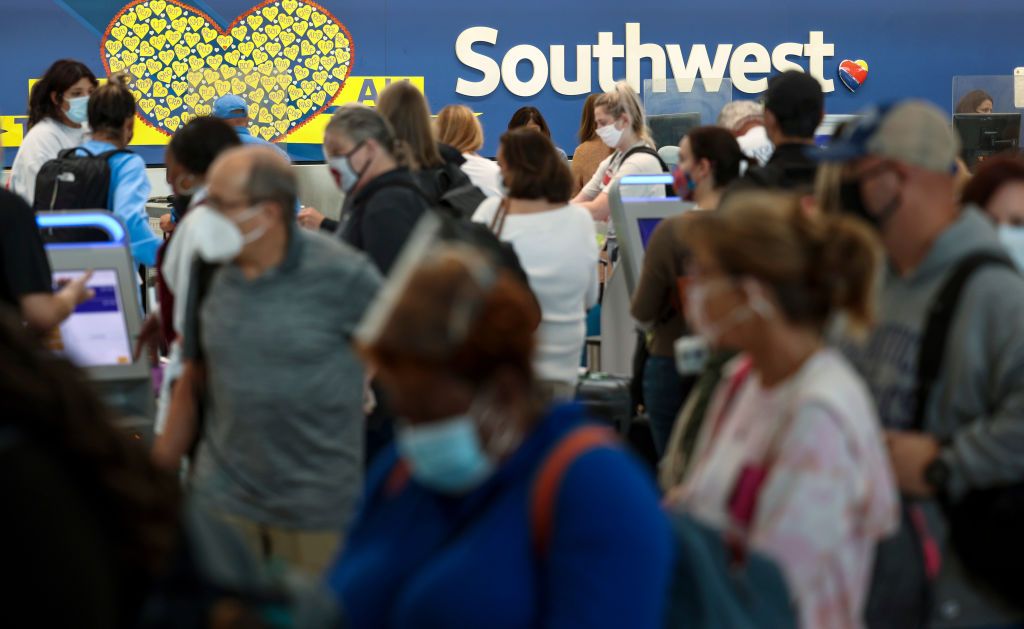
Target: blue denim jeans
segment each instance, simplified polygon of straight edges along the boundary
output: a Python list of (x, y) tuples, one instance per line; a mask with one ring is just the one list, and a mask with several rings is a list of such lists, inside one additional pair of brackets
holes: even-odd
[(676, 417), (684, 401), (689, 388), (677, 372), (674, 357), (651, 356), (647, 357), (643, 377), (643, 388), (644, 402), (650, 421), (653, 438), (659, 458), (663, 455), (671, 434)]

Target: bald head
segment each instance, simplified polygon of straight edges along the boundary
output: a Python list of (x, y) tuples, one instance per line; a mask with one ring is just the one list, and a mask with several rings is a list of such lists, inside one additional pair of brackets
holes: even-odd
[(266, 146), (245, 145), (223, 152), (211, 166), (208, 178), (209, 194), (212, 204), (217, 208), (250, 206), (262, 203), (277, 206), (282, 219), (289, 227), (292, 222), (292, 213), (297, 201), (297, 183), (289, 161), (275, 148)]

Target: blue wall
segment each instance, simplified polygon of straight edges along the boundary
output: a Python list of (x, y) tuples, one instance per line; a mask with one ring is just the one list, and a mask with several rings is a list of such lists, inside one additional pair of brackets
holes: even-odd
[[(825, 41), (835, 45), (835, 56), (825, 60), (825, 77), (836, 79), (836, 68), (842, 59), (866, 59), (871, 67), (866, 83), (855, 95), (837, 82), (826, 103), (829, 113), (849, 113), (868, 103), (908, 96), (924, 97), (949, 110), (953, 75), (1010, 74), (1015, 66), (1024, 65), (1018, 26), (1024, 22), (1024, 1), (1010, 0), (970, 3), (959, 0), (866, 0), (859, 2), (808, 0), (717, 0), (713, 2), (636, 0), (616, 3), (591, 0), (522, 0), (516, 3), (456, 0), (322, 0), (321, 4), (346, 24), (355, 44), (354, 75), (422, 75), (433, 108), (460, 101), (480, 111), (488, 140), (484, 152), (490, 154), (511, 113), (525, 103), (543, 110), (559, 144), (571, 154), (583, 96), (562, 96), (548, 86), (533, 98), (514, 97), (503, 86), (487, 97), (469, 98), (455, 94), (457, 78), (476, 80), (481, 75), (458, 62), (454, 45), (461, 31), (474, 26), (490, 26), (500, 31), (496, 46), (475, 48), (500, 62), (506, 50), (517, 44), (532, 44), (546, 53), (551, 44), (567, 45), (568, 75), (575, 76), (575, 44), (595, 44), (598, 31), (612, 31), (617, 44), (623, 43), (626, 22), (640, 22), (643, 42), (680, 45), (685, 54), (693, 44), (735, 44), (758, 42), (771, 50), (781, 42), (806, 42), (809, 31), (824, 31)], [(27, 80), (39, 76), (52, 59), (76, 57), (102, 73), (97, 24), (105, 25), (125, 3), (121, 0), (1, 0), (0, 48), (4, 62), (0, 90), (0, 114), (24, 114)], [(254, 0), (207, 0), (191, 3), (227, 23), (254, 5)], [(615, 64), (616, 79), (626, 74), (622, 60)], [(146, 157), (159, 162), (159, 151), (152, 150)], [(521, 65), (521, 74), (528, 74), (529, 64)]]

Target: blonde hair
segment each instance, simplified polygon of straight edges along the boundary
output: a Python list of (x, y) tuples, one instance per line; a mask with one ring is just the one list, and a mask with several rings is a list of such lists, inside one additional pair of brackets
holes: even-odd
[(638, 96), (628, 82), (620, 81), (615, 86), (613, 90), (600, 95), (595, 100), (593, 109), (604, 108), (612, 118), (620, 118), (624, 113), (629, 115), (632, 130), (639, 140), (653, 148), (654, 144), (650, 131), (647, 127), (645, 113)]
[(807, 212), (802, 208), (799, 196), (778, 192), (739, 192), (728, 197), (716, 212), (700, 213), (694, 216), (683, 237), (690, 249), (707, 251), (727, 275), (737, 278), (750, 277), (759, 281), (773, 292), (786, 318), (792, 323), (812, 326), (821, 331), (836, 311), (844, 311), (855, 328), (867, 328), (873, 320), (876, 279), (881, 263), (881, 250), (876, 236), (864, 223), (845, 214), (830, 214)]
[(438, 140), (455, 148), (461, 153), (475, 153), (483, 146), (484, 138), (482, 127), (471, 109), (463, 105), (448, 105), (441, 110), (436, 119), (436, 125)]

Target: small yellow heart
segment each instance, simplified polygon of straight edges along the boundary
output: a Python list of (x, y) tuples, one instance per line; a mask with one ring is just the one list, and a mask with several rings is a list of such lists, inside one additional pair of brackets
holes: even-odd
[(136, 7), (135, 12), (138, 17), (138, 19), (144, 21), (149, 19), (152, 15), (152, 10), (148, 7), (144, 5), (140, 5)]
[[(169, 92), (167, 88), (163, 83), (157, 83), (153, 85), (153, 95), (158, 98), (164, 98), (168, 96)], [(141, 86), (141, 80), (140, 82), (140, 88)]]
[(257, 64), (261, 66), (269, 60), (269, 55), (262, 50), (258, 49), (253, 51), (252, 56), (254, 60)]
[(337, 59), (333, 56), (328, 56), (326, 55), (321, 58), (321, 64), (324, 68), (329, 70), (334, 67), (337, 63)]
[(188, 71), (188, 65), (183, 62), (179, 62), (175, 61), (172, 65), (175, 75), (182, 76)]
[(194, 71), (187, 74), (187, 80), (193, 87), (197, 87), (197, 86), (204, 81), (203, 72)]
[(137, 21), (137, 17), (134, 12), (130, 12), (123, 15), (122, 14), (121, 21), (125, 26), (130, 27), (134, 25)]
[(212, 99), (216, 96), (216, 92), (215, 88), (211, 86), (204, 85), (199, 88), (201, 97), (204, 101), (208, 101)]
[(289, 107), (287, 111), (287, 116), (289, 120), (293, 122), (298, 119), (302, 117), (302, 111), (295, 107)]
[(223, 96), (229, 94), (231, 91), (231, 85), (229, 81), (217, 81), (215, 84), (216, 91), (219, 96)]
[(334, 39), (336, 35), (341, 31), (338, 25), (334, 23), (332, 23), (325, 26), (323, 30), (324, 32), (329, 38)]
[(155, 15), (160, 15), (164, 13), (167, 3), (163, 0), (152, 0), (149, 5)]
[(244, 93), (246, 90), (246, 85), (241, 79), (237, 78), (233, 78), (231, 81), (233, 93)]
[(126, 49), (131, 50), (138, 51), (141, 41), (138, 37), (130, 36), (124, 39), (124, 45)]
[(125, 68), (125, 64), (121, 60), (116, 58), (112, 58), (109, 62), (109, 65), (111, 72), (122, 72)]
[(222, 35), (217, 37), (217, 41), (221, 48), (227, 48), (232, 45), (233, 41), (232, 37), (228, 35)]
[(225, 65), (219, 68), (221, 75), (224, 79), (229, 79), (237, 74), (237, 69)]
[(262, 47), (268, 40), (267, 35), (261, 32), (253, 33), (252, 38), (253, 43), (258, 47)]
[(255, 63), (251, 60), (241, 59), (237, 64), (240, 71), (247, 74), (251, 73), (255, 67)]
[(107, 40), (104, 46), (109, 53), (113, 55), (120, 51), (123, 47), (122, 42), (115, 40)]
[(184, 32), (188, 27), (188, 19), (184, 18), (172, 20), (172, 28), (176, 31), (180, 33)]
[(268, 109), (263, 109), (259, 115), (258, 122), (266, 124), (267, 123), (271, 123), (273, 119), (271, 114)]
[(182, 10), (179, 6), (173, 5), (168, 6), (166, 10), (166, 15), (172, 20), (176, 20), (182, 14)]
[(283, 58), (276, 58), (274, 61), (274, 65), (278, 72), (285, 73), (291, 64), (287, 59)]
[(302, 89), (293, 85), (287, 87), (289, 98), (293, 101), (295, 101), (302, 97), (303, 95)]
[(170, 115), (170, 110), (166, 107), (159, 105), (155, 106), (155, 114), (158, 119), (163, 119)]
[(300, 8), (294, 13), (304, 20), (308, 20), (312, 11), (312, 7), (309, 5), (304, 5)]
[(307, 98), (303, 98), (298, 103), (298, 107), (303, 111), (308, 112), (313, 108), (313, 104), (311, 100)]
[(309, 23), (303, 21), (301, 22), (296, 22), (293, 27), (293, 31), (300, 36), (304, 36), (307, 31), (309, 27)]
[(295, 67), (293, 71), (294, 76), (300, 81), (304, 80), (310, 76), (310, 72), (307, 68), (301, 67)]
[(220, 68), (223, 61), (223, 55), (212, 55), (207, 58), (207, 62), (210, 67), (214, 69)]
[(218, 34), (216, 30), (204, 27), (201, 32), (204, 41), (208, 43), (213, 41), (218, 38)]
[(164, 48), (167, 39), (166, 35), (160, 35), (150, 39), (150, 42), (156, 50), (160, 50)]
[(301, 52), (303, 56), (309, 56), (315, 53), (316, 49), (314, 45), (308, 41), (301, 41)]
[(167, 26), (167, 21), (163, 19), (154, 19), (149, 22), (154, 32), (158, 34), (163, 32)]
[(326, 92), (318, 91), (311, 96), (312, 100), (318, 105), (321, 106), (325, 105), (326, 101)]
[(290, 76), (286, 74), (281, 74), (276, 77), (276, 82), (282, 89), (286, 88), (292, 84), (292, 80)]
[(275, 103), (279, 103), (283, 102), (286, 97), (286, 93), (282, 90), (277, 90), (269, 94), (269, 98)]
[(203, 70), (203, 77), (206, 83), (211, 84), (220, 79), (217, 72), (208, 68)]
[(264, 8), (261, 12), (266, 19), (271, 22), (275, 20), (278, 16), (279, 12), (278, 8), (274, 6), (269, 6)]
[(143, 92), (148, 92), (152, 86), (153, 83), (151, 79), (139, 79), (135, 84), (137, 88)]
[(322, 86), (324, 85), (328, 78), (328, 73), (323, 71), (313, 72), (313, 80)]
[(164, 126), (173, 132), (180, 126), (181, 122), (179, 116), (175, 116), (165, 119), (163, 122)]
[(199, 43), (201, 38), (199, 34), (191, 32), (188, 32), (184, 35), (186, 43), (190, 48), (195, 46)]
[(188, 23), (192, 30), (199, 31), (203, 27), (205, 23), (205, 18), (198, 16), (190, 16), (188, 19)]
[(240, 41), (244, 40), (248, 33), (247, 27), (243, 25), (240, 25), (233, 28), (231, 32), (232, 36), (236, 39)]
[(329, 82), (324, 85), (325, 91), (333, 96), (337, 95), (341, 87), (341, 83), (335, 82)]
[(206, 104), (202, 104), (195, 107), (195, 111), (198, 116), (209, 116), (212, 111), (211, 105)]
[(275, 133), (275, 129), (271, 127), (265, 127), (260, 129), (259, 133), (264, 139), (269, 140), (274, 137)]
[(139, 101), (139, 106), (147, 115), (151, 113), (156, 106), (156, 103), (154, 99), (143, 99)]
[(296, 39), (296, 35), (290, 31), (286, 31), (281, 33), (279, 38), (282, 44), (287, 47), (291, 45)]
[(301, 86), (303, 90), (307, 96), (311, 94), (316, 91), (317, 87), (315, 82), (310, 80), (311, 81), (303, 81)]
[(287, 13), (291, 14), (295, 13), (298, 6), (297, 0), (283, 0), (282, 7)]
[(262, 102), (266, 95), (265, 91), (262, 88), (253, 90), (250, 94), (250, 97), (253, 102), (258, 103)]
[(139, 58), (137, 54), (133, 52), (127, 51), (121, 55), (121, 60), (127, 65), (131, 65), (135, 63)]
[(265, 49), (271, 57), (277, 57), (280, 53), (282, 49), (282, 45), (279, 43), (269, 43), (265, 45)]
[(317, 30), (313, 30), (308, 33), (308, 37), (311, 42), (315, 44), (324, 39), (324, 35), (323, 31)]
[(325, 24), (327, 20), (327, 16), (322, 13), (318, 12), (314, 12), (312, 15), (312, 21), (315, 27), (319, 28)]
[(168, 43), (172, 46), (176, 45), (181, 40), (182, 36), (182, 32), (178, 31), (169, 31), (165, 36)]
[(200, 43), (195, 46), (197, 51), (201, 57), (208, 57), (212, 53), (213, 49), (212, 45), (204, 43)]
[(117, 41), (123, 40), (126, 35), (127, 35), (128, 29), (126, 26), (119, 26), (111, 29), (111, 34)]
[(200, 57), (189, 57), (189, 63), (190, 67), (194, 70), (201, 70), (204, 66), (204, 60)]
[(146, 57), (150, 57), (155, 55), (156, 51), (152, 45), (145, 41), (144, 40), (141, 44), (139, 52), (142, 56)]
[(158, 59), (148, 59), (146, 62), (146, 66), (150, 73), (155, 75), (162, 69), (163, 65)]
[(277, 24), (283, 29), (287, 29), (291, 27), (295, 23), (295, 19), (288, 15), (283, 15), (278, 19)]
[(313, 55), (315, 56), (307, 57), (304, 61), (304, 65), (311, 70), (315, 70), (319, 68), (320, 64), (320, 59), (318, 55)]
[(255, 48), (255, 44), (251, 42), (245, 42), (240, 44), (239, 44), (238, 48), (244, 56), (251, 56)]
[(186, 81), (176, 81), (172, 83), (172, 90), (176, 95), (181, 96), (185, 94), (188, 90), (188, 85)]
[(280, 134), (285, 134), (288, 130), (291, 124), (291, 122), (287, 120), (281, 120), (273, 124), (274, 128)]
[(192, 93), (184, 96), (184, 101), (188, 107), (194, 109), (199, 102), (201, 96), (197, 93)]
[(272, 114), (277, 118), (284, 118), (288, 107), (282, 103), (272, 105), (271, 110)]
[(171, 95), (166, 98), (166, 101), (169, 107), (173, 110), (179, 108), (182, 104), (182, 99), (178, 97)]
[(344, 50), (337, 53), (337, 58), (340, 63), (347, 63), (351, 58), (351, 54), (348, 50)]
[(250, 28), (254, 30), (259, 28), (263, 23), (264, 21), (262, 17), (258, 15), (252, 14), (247, 17), (246, 21)]
[(232, 65), (237, 66), (240, 58), (241, 52), (237, 50), (233, 50), (233, 51), (225, 53), (224, 57), (227, 62)]
[(186, 125), (190, 122), (196, 118), (195, 114), (188, 112), (186, 112), (181, 114), (180, 118), (182, 123)]
[(296, 46), (291, 46), (285, 49), (284, 53), (286, 57), (287, 57), (293, 61), (295, 61), (299, 55), (300, 50), (298, 45), (294, 45)]
[(244, 80), (250, 87), (255, 88), (260, 83), (261, 77), (257, 74), (247, 74)]
[(173, 71), (171, 67), (166, 67), (157, 74), (157, 79), (166, 84), (173, 80)]
[(166, 65), (171, 64), (175, 56), (174, 50), (164, 50), (159, 53), (159, 59)]
[(334, 48), (334, 42), (331, 40), (320, 40), (317, 45), (321, 53), (325, 55), (329, 54)]
[(149, 28), (148, 24), (138, 23), (132, 27), (133, 32), (140, 38), (146, 37), (149, 33)]
[(274, 88), (276, 84), (275, 78), (271, 76), (261, 76), (260, 79), (260, 83), (265, 90), (270, 90)]
[(269, 25), (263, 30), (270, 39), (274, 39), (278, 37), (281, 33), (281, 27), (277, 25)]

